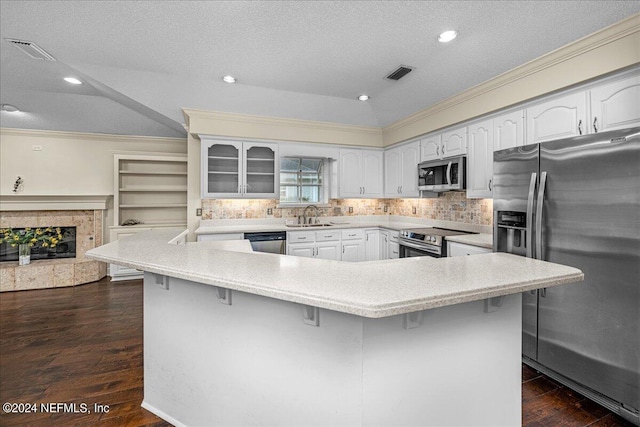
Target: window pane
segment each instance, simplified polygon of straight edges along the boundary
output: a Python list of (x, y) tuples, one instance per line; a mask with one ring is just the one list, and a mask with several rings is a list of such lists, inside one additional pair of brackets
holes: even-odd
[(298, 197), (298, 186), (280, 186), (280, 203), (295, 203), (299, 202)]
[(305, 185), (312, 184), (317, 184), (315, 185), (321, 184), (321, 178), (322, 177), (317, 174), (305, 173), (303, 172), (301, 179), (301, 183)]
[(322, 163), (322, 159), (301, 159), (301, 168), (303, 172), (318, 172), (320, 169)]
[(295, 158), (288, 158), (284, 157), (280, 159), (280, 170), (284, 172), (298, 172), (300, 169), (300, 163), (301, 159)]
[(280, 177), (280, 183), (284, 185), (287, 184), (298, 184), (298, 175), (297, 173), (285, 172), (281, 172)]
[(318, 203), (319, 201), (319, 188), (317, 187), (301, 187), (302, 198), (302, 202), (307, 203)]

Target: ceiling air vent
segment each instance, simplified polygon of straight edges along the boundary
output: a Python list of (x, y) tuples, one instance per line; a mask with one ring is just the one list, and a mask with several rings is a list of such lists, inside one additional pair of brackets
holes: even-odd
[(401, 65), (401, 66), (386, 76), (386, 79), (396, 80), (396, 81), (400, 79), (412, 71), (413, 68), (407, 66)]
[(14, 46), (23, 52), (31, 58), (43, 60), (56, 61), (54, 57), (48, 53), (43, 49), (34, 43), (26, 41), (20, 40), (15, 39), (5, 38), (6, 41)]

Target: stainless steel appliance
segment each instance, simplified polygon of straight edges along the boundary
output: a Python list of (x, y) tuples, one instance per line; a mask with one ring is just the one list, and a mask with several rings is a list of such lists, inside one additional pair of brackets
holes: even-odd
[(640, 251), (640, 127), (536, 144), (495, 152), (493, 177), (494, 235), (494, 251), (507, 252), (580, 268), (585, 274), (585, 282), (523, 294), (523, 354), (525, 362), (635, 423), (640, 424)]
[(418, 187), (420, 191), (441, 192), (456, 190), (464, 190), (466, 187), (466, 157), (462, 156), (447, 159), (422, 162), (418, 166)]
[(285, 254), (286, 242), (286, 231), (280, 232), (262, 232), (244, 233), (244, 239), (249, 240), (251, 243), (252, 249), (257, 252), (263, 252), (281, 254)]
[(445, 242), (447, 236), (452, 236), (466, 234), (473, 234), (468, 232), (439, 228), (421, 228), (417, 229), (412, 229), (402, 230), (399, 235), (399, 257), (403, 258), (423, 256), (429, 256), (438, 258), (447, 256), (447, 250)]

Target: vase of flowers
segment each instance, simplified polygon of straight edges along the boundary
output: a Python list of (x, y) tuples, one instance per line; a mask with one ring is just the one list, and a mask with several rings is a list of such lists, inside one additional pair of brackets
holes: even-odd
[(31, 248), (35, 246), (48, 247), (55, 247), (62, 239), (61, 228), (45, 227), (47, 228), (26, 228), (22, 230), (16, 230), (9, 228), (1, 230), (0, 239), (0, 243), (6, 243), (13, 247), (18, 246), (19, 256), (19, 265), (26, 265), (30, 263)]

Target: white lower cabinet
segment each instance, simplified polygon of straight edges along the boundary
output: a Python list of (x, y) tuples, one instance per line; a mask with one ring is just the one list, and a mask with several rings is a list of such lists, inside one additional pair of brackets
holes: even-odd
[(378, 260), (381, 259), (380, 254), (380, 240), (381, 234), (379, 229), (371, 229), (365, 231), (365, 260), (368, 261)]
[(341, 260), (340, 245), (340, 231), (301, 231), (299, 232), (287, 232), (287, 255), (333, 260)]
[(341, 235), (341, 244), (342, 250), (341, 256), (342, 261), (356, 262), (365, 261), (366, 257), (365, 238), (365, 234), (364, 229), (350, 229), (348, 230), (342, 230)]
[[(143, 277), (143, 272), (132, 268), (115, 264), (110, 264), (109, 269), (109, 273), (112, 281), (117, 281), (139, 279)], [(153, 228), (147, 227), (123, 226), (110, 227), (110, 243), (138, 233), (151, 230)]]
[(380, 229), (380, 253), (379, 260), (391, 259), (395, 259), (399, 258), (399, 244), (398, 240), (399, 236), (399, 231), (395, 230)]
[(485, 253), (491, 253), (492, 249), (471, 245), (464, 244), (456, 242), (447, 242), (448, 257), (463, 256), (480, 254)]

